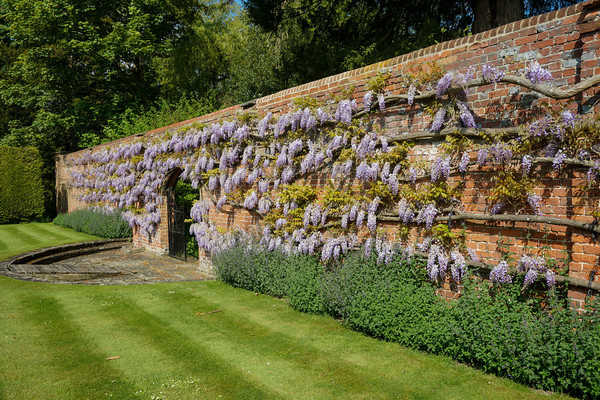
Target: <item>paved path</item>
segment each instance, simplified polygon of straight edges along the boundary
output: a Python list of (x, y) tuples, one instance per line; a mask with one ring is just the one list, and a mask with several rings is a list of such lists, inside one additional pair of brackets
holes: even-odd
[(35, 264), (4, 266), (0, 267), (0, 274), (23, 280), (46, 282), (82, 284), (116, 285), (123, 284), (141, 284), (165, 282), (209, 280), (215, 278), (209, 267), (200, 267), (197, 261), (191, 262), (185, 262), (166, 256), (159, 255), (128, 244), (121, 248), (101, 251), (96, 253), (72, 257), (53, 264), (43, 265)]

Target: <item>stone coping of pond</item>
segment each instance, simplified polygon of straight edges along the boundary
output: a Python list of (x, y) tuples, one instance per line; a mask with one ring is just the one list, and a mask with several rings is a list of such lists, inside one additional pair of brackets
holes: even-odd
[(37, 250), (18, 255), (0, 263), (0, 275), (22, 280), (41, 282), (101, 285), (135, 284), (203, 280), (215, 279), (210, 266), (188, 263), (145, 251), (143, 248), (133, 247), (129, 239), (112, 239), (98, 241), (75, 243)]

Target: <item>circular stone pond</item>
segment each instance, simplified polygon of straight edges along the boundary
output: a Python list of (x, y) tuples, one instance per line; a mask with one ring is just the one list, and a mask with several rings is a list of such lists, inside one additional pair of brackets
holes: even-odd
[(0, 263), (0, 274), (17, 279), (42, 282), (84, 284), (112, 285), (117, 284), (137, 284), (167, 282), (204, 280), (215, 279), (212, 270), (207, 266), (199, 266), (197, 262), (183, 262), (170, 257), (157, 254), (133, 246), (129, 240), (118, 239), (70, 244), (48, 248), (22, 254)]

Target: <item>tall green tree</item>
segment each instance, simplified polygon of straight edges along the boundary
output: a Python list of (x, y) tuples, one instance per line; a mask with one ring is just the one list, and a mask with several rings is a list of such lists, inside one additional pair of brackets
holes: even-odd
[(365, 0), (244, 0), (244, 5), (252, 22), (266, 31), (274, 34), (284, 42), (281, 71), (285, 76), (293, 77), (296, 83), (306, 82), (336, 73), (386, 59), (437, 43), (495, 27), (531, 15), (566, 6), (577, 2), (577, 0)]
[(100, 135), (106, 119), (130, 106), (150, 104), (157, 99), (160, 93), (156, 58), (167, 54), (184, 35), (194, 14), (193, 6), (185, 0), (168, 2), (153, 0), (103, 0), (91, 2), (76, 0), (1, 0), (3, 40), (16, 55), (0, 70), (0, 99), (5, 105), (23, 110), (21, 114), (8, 121), (8, 131), (1, 132), (2, 142), (18, 145), (30, 144), (42, 148), (48, 146), (56, 150), (73, 150), (86, 141), (86, 137)]

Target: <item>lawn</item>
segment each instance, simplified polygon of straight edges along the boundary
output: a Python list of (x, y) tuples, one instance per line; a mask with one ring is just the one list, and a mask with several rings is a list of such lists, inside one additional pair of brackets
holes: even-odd
[(100, 240), (100, 238), (57, 226), (51, 223), (30, 223), (28, 224), (20, 224), (0, 225), (0, 261), (21, 253), (41, 248), (76, 242)]
[[(455, 363), (449, 359), (424, 354), (370, 338), (349, 330), (329, 317), (303, 314), (291, 309), (284, 301), (227, 286), (219, 282), (196, 282), (127, 286), (101, 286), (57, 285), (17, 281), (0, 276), (0, 399), (100, 399), (104, 398), (241, 399), (542, 399), (566, 397), (533, 390)], [(31, 234), (47, 247), (51, 239), (41, 239), (43, 229)], [(7, 226), (0, 226), (0, 240), (7, 242)], [(46, 233), (54, 231), (42, 223)]]

